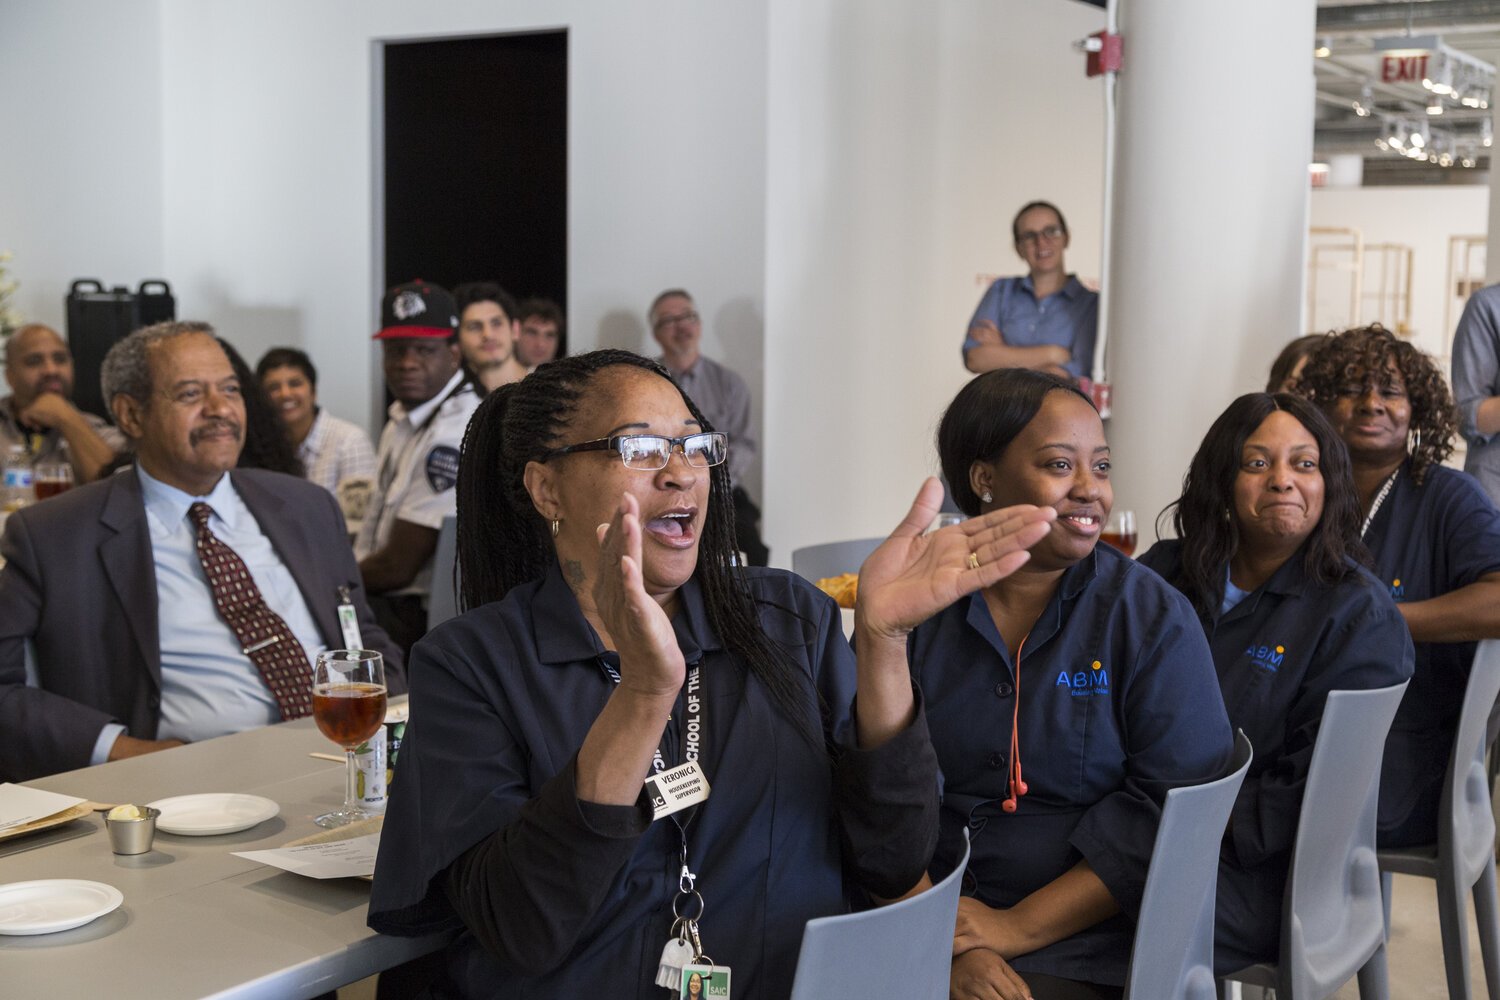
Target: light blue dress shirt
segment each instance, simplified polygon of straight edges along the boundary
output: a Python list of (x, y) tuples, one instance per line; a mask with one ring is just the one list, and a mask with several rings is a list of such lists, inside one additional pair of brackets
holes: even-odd
[[(1006, 344), (1012, 347), (1054, 345), (1068, 348), (1072, 357), (1065, 367), (1073, 377), (1091, 376), (1096, 337), (1099, 294), (1086, 288), (1073, 274), (1059, 291), (1037, 301), (1031, 276), (999, 278), (987, 289), (970, 321), (970, 329), (986, 319), (1001, 331)], [(964, 340), (964, 355), (979, 343), (970, 336)]]
[[(135, 471), (141, 481), (155, 570), (162, 683), (161, 718), (157, 738), (196, 741), (280, 722), (280, 709), (265, 682), (219, 613), (196, 550), (196, 530), (186, 512), (199, 499), (214, 508), (209, 529), (242, 559), (269, 607), (282, 617), (309, 657), (308, 684), (312, 683), (312, 663), (325, 644), (297, 584), (225, 474), (208, 496), (195, 497), (156, 480), (137, 465)], [(95, 746), (92, 763), (102, 763), (124, 727), (112, 723), (104, 727)]]
[(1455, 332), (1452, 353), (1452, 385), (1461, 420), (1460, 432), (1468, 443), (1464, 469), (1478, 479), (1491, 500), (1500, 505), (1500, 441), (1493, 435), (1480, 434), (1477, 424), (1479, 406), (1490, 397), (1500, 395), (1500, 285), (1492, 285), (1475, 292), (1468, 301)]

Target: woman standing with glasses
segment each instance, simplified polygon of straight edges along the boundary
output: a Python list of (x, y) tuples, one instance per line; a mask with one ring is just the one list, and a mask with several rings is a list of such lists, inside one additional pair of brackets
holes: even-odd
[[(937, 824), (937, 764), (906, 661), (906, 633), (939, 608), (1014, 571), (1049, 528), (1050, 510), (1014, 507), (924, 536), (940, 500), (936, 480), (927, 481), (906, 519), (862, 568), (857, 659), (843, 637), (838, 609), (810, 584), (782, 571), (734, 568), (725, 435), (714, 431), (658, 364), (624, 351), (599, 351), (547, 364), (487, 398), (468, 429), (459, 477), (459, 552), (466, 614), (436, 629), (414, 649), (412, 714), (384, 830), (370, 912), (373, 928), (397, 935), (459, 929), (431, 991), (444, 996), (656, 996), (658, 967), (690, 950), (731, 968), (735, 996), (787, 996), (806, 919), (843, 911), (851, 888), (891, 898), (916, 885), (931, 855)], [(695, 764), (673, 798), (673, 774)]]
[(963, 348), (965, 366), (975, 374), (1001, 368), (1027, 368), (1043, 370), (1075, 381), (1091, 374), (1095, 343), (1099, 297), (1065, 269), (1064, 254), (1069, 242), (1069, 231), (1060, 210), (1047, 201), (1032, 201), (1019, 211), (1012, 223), (1014, 247), (1029, 268), (1027, 276), (1000, 278), (989, 287), (974, 313)]

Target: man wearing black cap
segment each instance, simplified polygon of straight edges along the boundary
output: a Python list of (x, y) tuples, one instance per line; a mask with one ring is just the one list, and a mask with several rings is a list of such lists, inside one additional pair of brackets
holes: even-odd
[(431, 580), (433, 555), (444, 518), (456, 514), (455, 486), (463, 434), (479, 399), (461, 368), (457, 311), (452, 296), (442, 288), (419, 280), (390, 289), (383, 301), (382, 328), (373, 338), (382, 342), (384, 373), (394, 402), (381, 435), (377, 455), (377, 479), (355, 547), (362, 577), (378, 619), (405, 652), (426, 630), (426, 606)]

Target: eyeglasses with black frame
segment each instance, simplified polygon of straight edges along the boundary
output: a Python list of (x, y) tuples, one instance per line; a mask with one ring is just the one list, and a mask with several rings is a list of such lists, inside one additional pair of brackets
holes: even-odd
[(1016, 235), (1015, 241), (1018, 246), (1031, 246), (1037, 244), (1040, 239), (1046, 239), (1049, 243), (1058, 241), (1065, 235), (1064, 231), (1060, 226), (1052, 225), (1044, 228), (1039, 231), (1023, 231)]
[(723, 432), (700, 432), (678, 437), (639, 434), (611, 436), (551, 450), (542, 456), (543, 461), (567, 454), (591, 451), (616, 451), (627, 468), (639, 471), (659, 471), (668, 465), (672, 453), (680, 449), (688, 465), (699, 468), (713, 467), (723, 463), (727, 457), (728, 435)]

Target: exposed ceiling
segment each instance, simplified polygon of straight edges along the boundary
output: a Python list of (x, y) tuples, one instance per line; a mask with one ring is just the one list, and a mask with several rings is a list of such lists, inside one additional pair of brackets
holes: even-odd
[[(1465, 106), (1458, 97), (1489, 102), (1495, 64), (1500, 60), (1500, 0), (1385, 0), (1319, 0), (1316, 31), (1314, 63), (1316, 80), (1315, 155), (1320, 160), (1339, 154), (1355, 153), (1365, 157), (1365, 184), (1411, 183), (1416, 184), (1477, 183), (1486, 180), (1491, 151), (1485, 140), (1492, 134), (1492, 108)], [(1407, 36), (1438, 36), (1462, 94), (1439, 96), (1417, 79), (1382, 82), (1382, 52), (1376, 51), (1377, 40)], [(1428, 105), (1442, 106), (1442, 114), (1428, 114)], [(1420, 150), (1412, 150), (1412, 133), (1417, 132)], [(1437, 70), (1429, 74), (1441, 85)]]
[[(1314, 153), (1317, 159), (1351, 153), (1363, 156), (1365, 184), (1416, 184), (1483, 183), (1487, 178), (1491, 153), (1483, 138), (1491, 132), (1492, 108), (1463, 107), (1456, 96), (1440, 98), (1443, 114), (1427, 114), (1434, 94), (1419, 81), (1383, 83), (1380, 54), (1375, 51), (1375, 39), (1407, 35), (1437, 35), (1456, 63), (1467, 68), (1500, 66), (1500, 0), (1318, 0), (1317, 31), (1309, 49), (1327, 54), (1314, 57), (1317, 103), (1315, 118)], [(1410, 154), (1413, 125), (1421, 136), (1424, 155), (1420, 160)], [(1377, 139), (1401, 138), (1401, 148), (1377, 145)], [(1081, 0), (1102, 8), (1106, 0)]]

